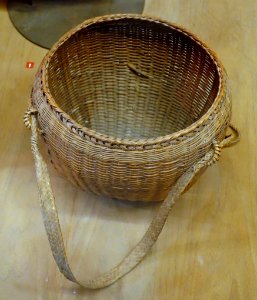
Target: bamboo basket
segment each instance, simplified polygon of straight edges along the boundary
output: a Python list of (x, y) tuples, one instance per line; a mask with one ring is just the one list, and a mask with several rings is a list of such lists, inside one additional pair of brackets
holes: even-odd
[[(208, 166), (218, 160), (222, 147), (234, 144), (238, 139), (238, 131), (231, 125), (232, 134), (226, 136), (227, 129), (230, 125), (231, 113), (231, 98), (224, 69), (214, 52), (195, 36), (179, 26), (151, 17), (130, 14), (105, 16), (86, 21), (63, 36), (46, 55), (36, 76), (31, 97), (31, 105), (24, 118), (28, 127), (32, 127), (32, 150), (35, 160), (42, 212), (49, 240), (55, 260), (61, 271), (67, 278), (88, 288), (98, 288), (106, 286), (114, 282), (129, 271), (142, 260), (157, 238), (176, 199)], [(61, 234), (58, 218), (46, 165), (40, 155), (37, 143), (38, 132), (46, 143), (53, 165), (74, 184), (97, 194), (119, 199), (135, 201), (164, 201), (144, 237), (120, 264), (109, 272), (95, 279), (86, 281), (82, 283), (75, 278), (69, 267)]]

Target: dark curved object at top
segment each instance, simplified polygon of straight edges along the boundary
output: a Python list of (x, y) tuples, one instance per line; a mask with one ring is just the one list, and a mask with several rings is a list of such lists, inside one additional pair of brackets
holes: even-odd
[(40, 46), (48, 49), (65, 33), (75, 26), (87, 19), (102, 15), (117, 13), (142, 13), (144, 6), (144, 0), (19, 0), (9, 0), (7, 4), (8, 13), (11, 20), (16, 29), (28, 40)]

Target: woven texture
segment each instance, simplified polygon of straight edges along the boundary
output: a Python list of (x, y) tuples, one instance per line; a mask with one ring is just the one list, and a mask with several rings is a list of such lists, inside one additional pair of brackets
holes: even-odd
[(38, 112), (38, 121), (42, 136), (47, 144), (52, 161), (58, 170), (78, 186), (88, 189), (96, 193), (120, 199), (150, 201), (163, 201), (173, 185), (182, 174), (201, 159), (212, 147), (213, 141), (222, 142), (231, 117), (231, 102), (226, 82), (226, 76), (222, 66), (213, 52), (193, 35), (175, 25), (152, 18), (138, 15), (114, 15), (92, 19), (85, 22), (66, 34), (50, 51), (44, 59), (36, 77), (32, 94), (32, 105)]
[[(93, 19), (85, 22), (66, 34), (51, 50), (44, 59), (36, 77), (32, 94), (32, 105), (23, 118), (25, 125), (32, 129), (31, 146), (34, 159), (42, 214), (53, 256), (60, 270), (66, 278), (86, 288), (95, 289), (105, 287), (117, 281), (142, 261), (158, 238), (172, 207), (182, 192), (186, 190), (207, 167), (219, 159), (222, 148), (235, 144), (239, 139), (239, 134), (236, 128), (229, 124), (231, 116), (231, 101), (226, 82), (226, 75), (223, 68), (212, 51), (193, 35), (175, 25), (152, 18), (135, 15), (113, 15)], [(120, 263), (109, 271), (95, 278), (82, 281), (75, 277), (69, 265), (47, 167), (38, 149), (38, 136), (39, 132), (47, 144), (52, 161), (58, 170), (78, 186), (89, 189), (96, 193), (127, 200), (159, 201), (164, 200), (141, 240), (124, 258)], [(232, 134), (226, 136), (227, 126), (232, 130)]]
[(39, 193), (39, 197), (42, 215), (46, 231), (53, 256), (60, 270), (66, 278), (86, 288), (93, 289), (102, 288), (112, 284), (129, 272), (140, 263), (151, 249), (160, 234), (172, 207), (179, 196), (192, 182), (202, 169), (216, 162), (220, 156), (222, 148), (235, 144), (239, 139), (239, 133), (231, 124), (232, 134), (227, 137), (219, 144), (215, 141), (213, 143), (213, 148), (202, 158), (185, 172), (177, 181), (172, 188), (168, 197), (164, 200), (149, 226), (145, 234), (135, 247), (124, 257), (120, 263), (107, 272), (93, 279), (77, 280), (72, 271), (66, 254), (65, 245), (62, 236), (59, 219), (53, 192), (51, 187), (51, 183), (46, 163), (40, 153), (38, 145), (38, 131), (36, 113), (35, 109), (31, 109), (25, 116), (24, 120), (25, 124), (28, 123), (27, 115), (32, 117), (32, 123), (30, 123), (32, 131), (31, 142), (31, 147), (35, 163), (35, 167)]

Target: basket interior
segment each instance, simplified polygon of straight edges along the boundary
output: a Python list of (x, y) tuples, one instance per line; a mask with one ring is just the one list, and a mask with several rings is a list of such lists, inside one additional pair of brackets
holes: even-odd
[(131, 139), (150, 138), (167, 135), (185, 128), (200, 118), (209, 109), (216, 97), (219, 87), (219, 76), (216, 65), (206, 50), (195, 41), (184, 33), (162, 24), (146, 20), (132, 19), (122, 19), (93, 24), (77, 32), (57, 48), (50, 60), (47, 71), (48, 88), (58, 106), (83, 127), (87, 127), (101, 133), (117, 138), (127, 138)]

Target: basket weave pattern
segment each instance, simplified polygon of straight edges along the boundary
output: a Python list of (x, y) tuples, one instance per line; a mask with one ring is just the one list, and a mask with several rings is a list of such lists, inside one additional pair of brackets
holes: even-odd
[(120, 199), (150, 201), (160, 201), (164, 199), (175, 182), (186, 170), (200, 159), (212, 146), (213, 140), (219, 142), (223, 140), (231, 117), (231, 102), (226, 80), (226, 75), (222, 66), (217, 60), (216, 55), (194, 36), (186, 31), (172, 24), (147, 17), (131, 15), (118, 15), (94, 19), (77, 27), (61, 39), (46, 56), (38, 73), (33, 87), (32, 104), (37, 109), (39, 125), (55, 166), (61, 172), (75, 184), (96, 193)]
[[(207, 167), (218, 161), (222, 149), (236, 144), (240, 138), (239, 132), (233, 125), (229, 124), (231, 116), (231, 99), (227, 84), (226, 73), (213, 52), (193, 35), (177, 26), (157, 19), (136, 15), (111, 15), (86, 21), (65, 35), (50, 51), (45, 58), (36, 76), (32, 93), (32, 102), (24, 117), (24, 123), (31, 131), (31, 148), (34, 159), (41, 211), (52, 254), (59, 269), (66, 278), (86, 288), (95, 289), (106, 287), (117, 281), (139, 264), (151, 249), (161, 232), (171, 209), (179, 197)], [(78, 279), (72, 272), (66, 252), (53, 191), (47, 166), (40, 152), (38, 141), (39, 133), (44, 138), (55, 167), (75, 184), (99, 194), (125, 200), (163, 201), (145, 233), (141, 239), (116, 266), (94, 278)], [(226, 136), (227, 126), (231, 132)]]

